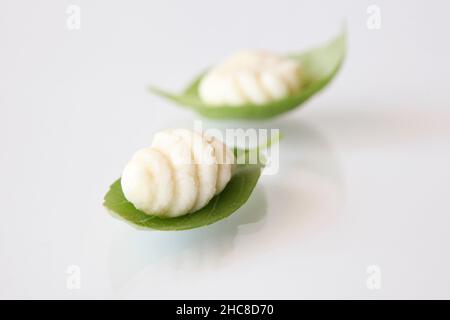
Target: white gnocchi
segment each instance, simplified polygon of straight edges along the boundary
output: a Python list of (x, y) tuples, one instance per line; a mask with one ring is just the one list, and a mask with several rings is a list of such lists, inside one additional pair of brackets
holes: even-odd
[(150, 215), (165, 217), (175, 217), (199, 210), (208, 204), (210, 200), (224, 189), (233, 176), (235, 159), (233, 153), (226, 145), (216, 138), (204, 134), (183, 129), (161, 131), (155, 135), (150, 147), (141, 149), (135, 153), (124, 169), (121, 180), (121, 184), (125, 197), (129, 201), (138, 209)]
[(219, 106), (224, 105), (237, 106), (247, 104), (251, 104), (260, 105), (274, 101), (295, 93), (301, 88), (301, 66), (299, 62), (288, 58), (264, 51), (252, 50), (247, 50), (236, 53), (220, 64), (210, 70), (202, 79), (199, 85), (199, 95), (203, 101), (212, 106)]

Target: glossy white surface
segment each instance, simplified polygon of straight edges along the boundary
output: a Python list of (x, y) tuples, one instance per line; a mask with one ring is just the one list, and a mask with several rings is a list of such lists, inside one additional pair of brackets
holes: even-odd
[[(48, 1), (1, 1), (0, 6), (0, 171), (1, 218), (0, 231), (0, 298), (450, 298), (450, 125), (448, 14), (450, 7), (445, 1), (377, 1), (383, 21), (379, 30), (369, 30), (366, 25), (368, 1), (278, 1), (268, 5), (258, 1), (239, 2), (185, 1), (149, 2), (73, 1), (81, 7), (81, 30), (69, 31), (66, 27), (66, 8), (72, 2)], [(285, 137), (281, 145), (281, 167), (278, 175), (263, 177), (248, 204), (231, 218), (206, 228), (181, 233), (136, 231), (128, 225), (109, 216), (102, 207), (102, 197), (134, 151), (150, 142), (154, 132), (169, 127), (191, 127), (197, 116), (147, 93), (145, 87), (151, 83), (174, 89), (182, 88), (198, 71), (236, 49), (254, 47), (291, 51), (319, 44), (337, 33), (342, 18), (347, 18), (349, 33), (349, 56), (341, 73), (331, 86), (301, 109), (270, 122), (258, 122), (256, 126), (280, 128)], [(67, 290), (67, 267), (76, 264), (81, 270), (81, 289)], [(368, 290), (366, 269), (373, 264), (381, 269), (381, 289)], [(255, 125), (241, 122), (219, 122), (220, 128)], [(216, 122), (206, 121), (205, 127), (217, 126)]]

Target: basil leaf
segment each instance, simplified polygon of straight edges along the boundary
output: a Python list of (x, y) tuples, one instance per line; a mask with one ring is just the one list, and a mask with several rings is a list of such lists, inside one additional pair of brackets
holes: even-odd
[(257, 119), (270, 118), (291, 110), (301, 105), (311, 97), (328, 85), (340, 69), (346, 54), (346, 33), (344, 29), (340, 35), (324, 46), (317, 48), (298, 54), (291, 54), (287, 56), (298, 61), (302, 64), (303, 69), (304, 85), (297, 93), (275, 101), (262, 105), (247, 104), (240, 106), (211, 106), (202, 101), (199, 95), (198, 90), (199, 85), (206, 71), (199, 76), (189, 85), (185, 91), (180, 94), (175, 94), (153, 87), (150, 88), (151, 92), (175, 102), (176, 104), (188, 107), (202, 115), (209, 118), (224, 119), (230, 118)]
[(119, 179), (114, 182), (105, 196), (103, 205), (116, 215), (126, 221), (137, 227), (146, 229), (169, 230), (184, 230), (196, 228), (211, 224), (229, 216), (242, 206), (249, 198), (261, 174), (262, 165), (258, 164), (244, 164), (237, 165), (235, 173), (223, 191), (211, 199), (207, 205), (198, 211), (185, 215), (173, 218), (163, 218), (149, 215), (135, 208), (133, 204), (126, 199), (123, 193)]

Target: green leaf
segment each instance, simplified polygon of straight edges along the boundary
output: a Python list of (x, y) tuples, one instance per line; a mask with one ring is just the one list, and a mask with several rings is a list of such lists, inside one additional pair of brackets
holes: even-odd
[(222, 192), (211, 199), (207, 206), (195, 212), (186, 215), (173, 218), (163, 218), (149, 215), (135, 208), (124, 196), (119, 179), (114, 182), (105, 196), (103, 205), (118, 216), (133, 225), (141, 228), (163, 230), (186, 230), (208, 225), (225, 218), (229, 216), (243, 205), (249, 198), (260, 176), (262, 166), (258, 164), (245, 164), (238, 165), (235, 173), (230, 181)]
[(303, 66), (305, 83), (301, 90), (297, 93), (267, 104), (261, 105), (248, 104), (240, 106), (211, 106), (202, 101), (198, 93), (199, 84), (206, 71), (199, 76), (189, 85), (185, 91), (180, 94), (175, 94), (153, 87), (149, 88), (152, 92), (183, 106), (188, 107), (202, 115), (209, 118), (224, 119), (230, 118), (257, 119), (270, 118), (291, 110), (301, 105), (311, 97), (329, 84), (339, 70), (345, 57), (346, 51), (346, 33), (344, 29), (341, 34), (324, 46), (317, 48), (298, 54), (289, 54), (287, 56), (300, 62)]

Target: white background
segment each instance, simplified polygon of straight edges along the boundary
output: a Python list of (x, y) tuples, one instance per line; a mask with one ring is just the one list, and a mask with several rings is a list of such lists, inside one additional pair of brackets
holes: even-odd
[[(0, 0), (0, 298), (430, 298), (450, 298), (450, 109), (449, 78), (450, 74), (449, 15), (450, 7), (446, 1), (180, 1), (44, 1)], [(183, 232), (160, 232), (138, 231), (109, 215), (102, 206), (102, 197), (135, 150), (149, 144), (156, 130), (171, 127), (190, 127), (198, 116), (149, 94), (146, 89), (150, 83), (178, 91), (200, 70), (240, 48), (264, 48), (282, 52), (298, 51), (322, 43), (337, 33), (344, 18), (349, 30), (349, 54), (341, 73), (327, 89), (300, 109), (271, 121), (255, 123), (205, 121), (205, 127), (268, 127), (281, 129), (285, 136), (281, 144), (281, 167), (278, 175), (263, 176), (248, 203), (228, 219), (206, 228)], [(381, 30), (369, 30), (366, 25), (368, 5), (378, 4), (382, 12)], [(68, 30), (66, 9), (71, 3), (81, 6), (81, 30)], [(366, 268), (372, 264), (381, 268), (381, 290), (368, 290)], [(68, 265), (81, 267), (81, 289), (69, 291), (66, 286)]]

